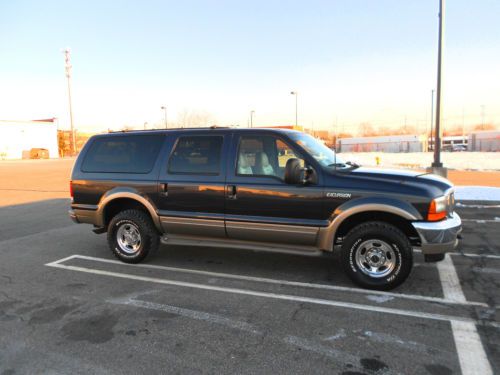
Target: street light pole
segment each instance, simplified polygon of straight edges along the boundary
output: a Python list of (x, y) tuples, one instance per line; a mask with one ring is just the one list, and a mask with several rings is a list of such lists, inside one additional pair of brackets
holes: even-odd
[(432, 163), (432, 167), (435, 173), (446, 175), (446, 170), (443, 169), (443, 165), (440, 160), (441, 142), (441, 95), (442, 97), (441, 88), (441, 80), (442, 58), (443, 29), (445, 0), (440, 0), (439, 5), (439, 23), (438, 46), (438, 59), (437, 82), (436, 114), (436, 121), (434, 153), (434, 162)]
[(297, 129), (298, 125), (298, 92), (296, 91), (292, 91), (291, 94), (295, 96), (295, 126)]
[(433, 129), (433, 124), (434, 106), (434, 89), (432, 89), (431, 92), (431, 118), (430, 137), (430, 145), (429, 149), (431, 149), (433, 142), (432, 143)]
[(250, 112), (250, 127), (253, 128), (253, 117), (255, 113), (254, 109), (253, 111), (252, 109)]
[(73, 116), (72, 106), (71, 87), (71, 72), (72, 66), (70, 60), (70, 49), (66, 48), (63, 52), (65, 56), (65, 70), (67, 81), (68, 92), (69, 108), (70, 121), (71, 131), (71, 140), (70, 138), (71, 146), (71, 152), (73, 155), (76, 154), (76, 139), (74, 127)]
[(161, 109), (164, 110), (164, 116), (165, 128), (168, 129), (167, 116), (167, 108), (166, 106), (162, 106)]
[(481, 129), (484, 130), (485, 128), (485, 105), (481, 105)]

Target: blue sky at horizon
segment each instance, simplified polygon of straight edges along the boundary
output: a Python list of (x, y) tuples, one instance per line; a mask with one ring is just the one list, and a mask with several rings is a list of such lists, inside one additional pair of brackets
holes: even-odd
[[(85, 131), (159, 123), (162, 118), (161, 106), (166, 103), (171, 123), (183, 109), (209, 112), (217, 124), (247, 126), (250, 110), (256, 110), (255, 123), (260, 126), (294, 123), (295, 102), (289, 91), (299, 91), (299, 123), (307, 127), (331, 129), (336, 122), (347, 131), (354, 131), (361, 122), (369, 122), (376, 126), (401, 127), (406, 119), (408, 125), (426, 128), (430, 118), (430, 92), (436, 80), (437, 18), (438, 0), (275, 1), (140, 1), (87, 1), (83, 2), (0, 0), (0, 119), (59, 118), (63, 127), (67, 125), (67, 102), (62, 49), (69, 46), (72, 50), (74, 110), (76, 124)], [(475, 1), (457, 0), (447, 2), (445, 39), (444, 112), (445, 125), (461, 124), (463, 112), (468, 125), (480, 122), (483, 104), (488, 122), (500, 123), (500, 28), (496, 19), (500, 11), (500, 2), (492, 0)]]

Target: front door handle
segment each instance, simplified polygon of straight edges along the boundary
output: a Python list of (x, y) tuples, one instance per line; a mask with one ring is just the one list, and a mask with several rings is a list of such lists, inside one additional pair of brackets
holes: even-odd
[(164, 195), (166, 197), (168, 197), (168, 183), (161, 183), (160, 186), (160, 193)]
[(229, 199), (237, 199), (237, 189), (235, 185), (227, 185), (226, 190), (228, 200)]

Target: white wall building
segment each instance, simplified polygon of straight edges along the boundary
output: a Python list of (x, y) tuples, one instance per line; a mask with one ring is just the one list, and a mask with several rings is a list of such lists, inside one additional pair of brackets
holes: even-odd
[(500, 151), (500, 131), (477, 131), (469, 134), (468, 139), (468, 150), (471, 151)]
[(341, 152), (390, 152), (394, 153), (403, 152), (418, 152), (427, 151), (427, 141), (425, 136), (415, 135), (391, 135), (389, 136), (363, 137), (349, 138), (342, 138), (337, 141), (337, 150)]
[(18, 159), (29, 158), (31, 149), (38, 148), (47, 149), (49, 153), (50, 158), (59, 158), (58, 146), (57, 123), (55, 120), (27, 121), (14, 121), (0, 120), (0, 160), (5, 159)]

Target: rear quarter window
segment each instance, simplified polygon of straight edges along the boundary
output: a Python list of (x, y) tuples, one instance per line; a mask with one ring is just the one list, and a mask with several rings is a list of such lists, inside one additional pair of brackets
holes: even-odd
[(169, 160), (168, 172), (172, 174), (220, 175), (221, 153), (223, 141), (223, 136), (185, 136), (179, 138)]
[(107, 173), (128, 173), (147, 174), (152, 170), (165, 137), (156, 135), (135, 135), (133, 136), (117, 136), (105, 138), (98, 138), (94, 140), (86, 154), (81, 168), (82, 172)]

